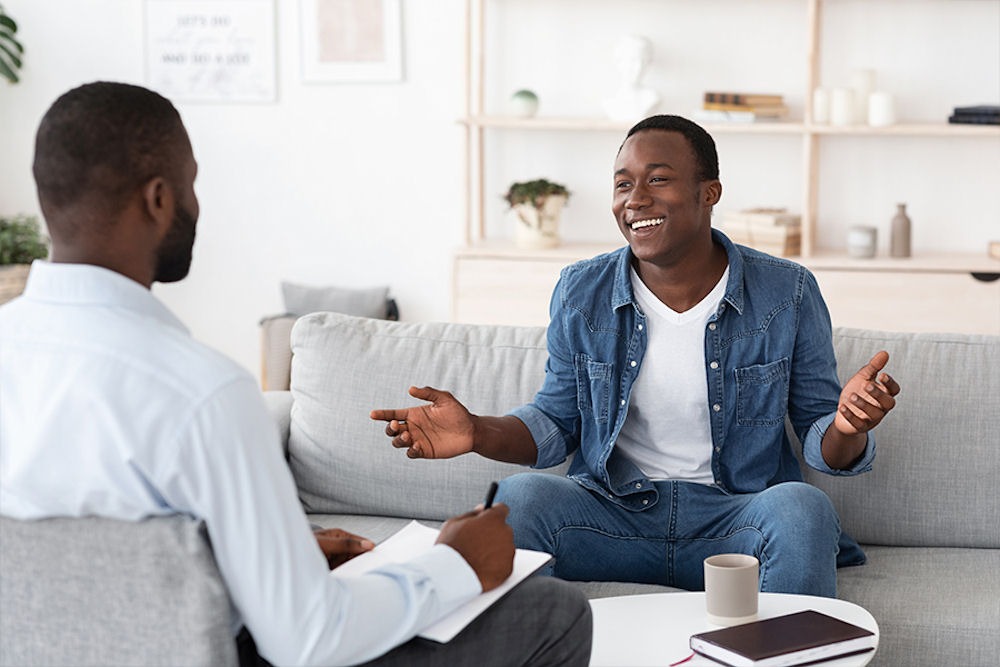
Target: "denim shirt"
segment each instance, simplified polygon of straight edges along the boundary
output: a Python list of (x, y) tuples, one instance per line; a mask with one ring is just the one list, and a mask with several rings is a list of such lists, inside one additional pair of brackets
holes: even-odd
[[(812, 467), (829, 474), (855, 474), (869, 470), (876, 451), (870, 431), (865, 452), (850, 470), (832, 470), (821, 457), (820, 442), (835, 418), (841, 387), (837, 377), (830, 317), (813, 275), (801, 265), (734, 244), (724, 234), (712, 229), (713, 238), (728, 254), (729, 278), (724, 297), (706, 325), (704, 345), (712, 442), (711, 469), (717, 486), (730, 493), (758, 492), (776, 483), (803, 479), (785, 428), (786, 416), (803, 446), (803, 459)], [(527, 424), (538, 448), (537, 468), (555, 466), (576, 452), (567, 475), (627, 510), (640, 511), (657, 503), (656, 486), (614, 446), (628, 412), (631, 390), (640, 370), (648, 340), (646, 318), (632, 292), (629, 270), (633, 255), (627, 247), (564, 268), (550, 304), (551, 321), (547, 331), (548, 358), (543, 385), (532, 402), (510, 412)]]

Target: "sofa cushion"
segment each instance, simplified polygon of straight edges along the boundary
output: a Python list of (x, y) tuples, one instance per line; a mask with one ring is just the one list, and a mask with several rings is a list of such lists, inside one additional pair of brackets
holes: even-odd
[(838, 597), (866, 607), (878, 622), (880, 631), (879, 647), (873, 664), (891, 666), (996, 665), (1000, 643), (1000, 551), (992, 549), (882, 547), (863, 545), (869, 560), (865, 566), (838, 569)]
[(132, 522), (92, 517), (22, 521), (0, 516), (0, 665), (95, 665), (187, 665), (220, 666), (236, 664), (236, 647), (231, 625), (230, 601), (207, 540), (203, 523), (178, 515)]
[(894, 333), (837, 328), (834, 339), (840, 378), (844, 382), (883, 348), (891, 354), (886, 370), (902, 385), (896, 407), (875, 430), (877, 453), (872, 471), (855, 477), (832, 477), (807, 469), (806, 480), (825, 490), (837, 507), (844, 529), (861, 542), (879, 545), (984, 547), (1000, 549), (1000, 493), (996, 490), (1000, 473), (1000, 458), (996, 453), (1000, 423), (1000, 337), (950, 334)]
[[(502, 414), (531, 399), (541, 384), (547, 357), (544, 327), (494, 327), (441, 323), (403, 323), (354, 317), (335, 313), (315, 313), (299, 319), (292, 331), (293, 362), (291, 391), (293, 398), (289, 436), (289, 461), (305, 510), (312, 513), (368, 514), (440, 520), (468, 510), (482, 501), (490, 481), (525, 470), (520, 466), (489, 461), (475, 455), (432, 461), (407, 459), (404, 451), (393, 448), (384, 433), (385, 424), (369, 419), (371, 409), (404, 407), (420, 403), (407, 394), (408, 387), (428, 385), (451, 391), (475, 414)], [(550, 470), (563, 475), (566, 465)]]

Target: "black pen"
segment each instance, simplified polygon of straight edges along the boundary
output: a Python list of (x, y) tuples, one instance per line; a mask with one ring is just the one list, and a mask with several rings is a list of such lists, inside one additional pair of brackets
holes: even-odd
[(495, 480), (490, 485), (484, 501), (484, 509), (488, 509), (492, 506), (496, 493), (498, 489), (498, 484)]

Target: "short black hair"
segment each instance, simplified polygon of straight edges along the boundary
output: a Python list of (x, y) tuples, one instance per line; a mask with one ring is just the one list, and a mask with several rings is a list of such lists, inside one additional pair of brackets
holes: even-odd
[(677, 132), (683, 135), (687, 140), (693, 151), (699, 167), (699, 176), (701, 180), (717, 180), (719, 176), (718, 154), (714, 140), (706, 130), (696, 123), (680, 116), (672, 115), (654, 115), (643, 120), (634, 125), (627, 133), (626, 140), (638, 132), (646, 130), (659, 130)]
[(95, 82), (80, 86), (60, 96), (44, 115), (36, 135), (33, 171), (40, 203), (46, 215), (81, 201), (85, 197), (93, 197), (112, 213), (121, 209), (129, 192), (155, 176), (177, 177), (181, 166), (179, 148), (190, 145), (178, 112), (171, 102), (159, 94), (140, 86), (114, 82)]

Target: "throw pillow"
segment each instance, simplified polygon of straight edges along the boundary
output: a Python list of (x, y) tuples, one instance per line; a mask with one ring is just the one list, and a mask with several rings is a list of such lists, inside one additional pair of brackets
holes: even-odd
[(370, 288), (344, 288), (333, 286), (311, 286), (287, 282), (281, 282), (285, 311), (296, 316), (300, 316), (315, 312), (336, 312), (351, 315), (382, 319), (387, 318), (389, 305), (388, 286), (382, 286)]

